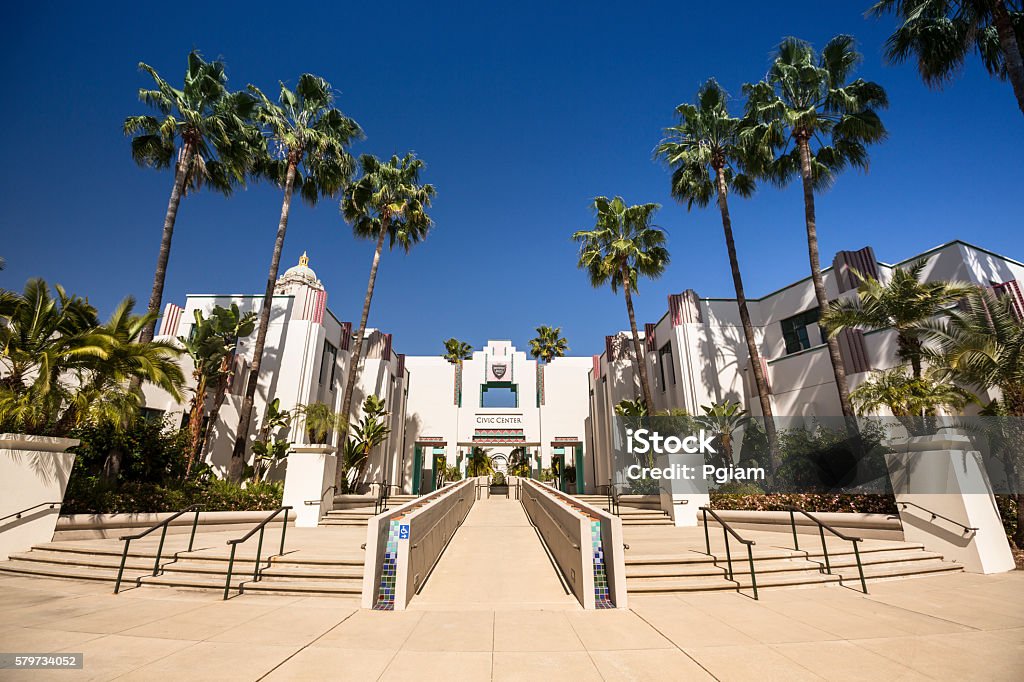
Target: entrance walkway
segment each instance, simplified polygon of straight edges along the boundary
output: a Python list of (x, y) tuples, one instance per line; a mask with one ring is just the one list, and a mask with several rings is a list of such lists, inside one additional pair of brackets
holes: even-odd
[(477, 500), (466, 520), (457, 532), (419, 595), (413, 598), (408, 608), (412, 610), (465, 610), (580, 609), (577, 600), (563, 588), (555, 567), (548, 557), (541, 541), (518, 500), (500, 496)]

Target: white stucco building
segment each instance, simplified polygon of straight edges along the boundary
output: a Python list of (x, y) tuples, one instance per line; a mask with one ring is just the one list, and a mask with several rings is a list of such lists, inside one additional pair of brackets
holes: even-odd
[[(626, 332), (607, 336), (604, 353), (590, 357), (564, 357), (540, 364), (504, 340), (492, 340), (458, 366), (438, 356), (407, 357), (394, 351), (390, 334), (369, 330), (353, 408), (357, 419), (362, 398), (371, 393), (386, 399), (392, 435), (374, 454), (361, 482), (386, 481), (412, 493), (433, 490), (441, 464), (464, 472), (473, 447), (486, 447), (500, 469), (515, 452), (524, 454), (534, 475), (555, 463), (565, 490), (591, 492), (611, 478), (611, 419), (616, 402), (639, 395), (632, 364), (633, 347)], [(727, 400), (741, 402), (751, 415), (761, 414), (735, 299), (705, 298), (689, 289), (668, 298), (667, 309), (657, 322), (644, 325), (644, 345), (655, 409), (679, 408), (699, 414), (701, 406)], [(279, 398), (283, 409), (320, 401), (339, 411), (352, 344), (352, 326), (327, 309), (328, 296), (305, 256), (279, 279), (257, 394), (255, 432), (268, 399)], [(829, 358), (817, 324), (818, 311), (809, 277), (748, 302), (776, 416), (835, 416), (841, 414)], [(830, 299), (855, 296), (857, 280), (852, 269), (885, 280), (894, 269), (924, 258), (926, 280), (957, 280), (994, 288), (999, 295), (1010, 296), (1023, 314), (1024, 302), (1017, 282), (1024, 276), (1024, 264), (957, 240), (894, 264), (878, 262), (871, 247), (839, 252), (823, 275)], [(870, 370), (892, 367), (896, 362), (894, 332), (885, 330), (873, 332), (845, 331), (839, 340), (851, 389), (866, 379)], [(251, 361), (252, 337), (240, 342), (233, 385), (214, 429), (213, 445), (206, 459), (219, 471), (227, 465), (237, 424), (238, 410)], [(167, 337), (188, 336), (195, 311), (236, 303), (243, 311), (258, 310), (262, 295), (187, 295), (184, 306), (167, 304), (159, 333)], [(171, 413), (186, 413), (188, 408), (147, 387), (147, 407)], [(302, 423), (295, 420), (288, 438), (297, 443), (307, 442)]]

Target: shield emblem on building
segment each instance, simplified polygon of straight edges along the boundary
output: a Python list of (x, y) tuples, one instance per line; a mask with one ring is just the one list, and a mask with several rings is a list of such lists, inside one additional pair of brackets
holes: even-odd
[(491, 370), (494, 377), (500, 380), (505, 376), (508, 367), (506, 363), (502, 362), (503, 363), (493, 363), (491, 366)]

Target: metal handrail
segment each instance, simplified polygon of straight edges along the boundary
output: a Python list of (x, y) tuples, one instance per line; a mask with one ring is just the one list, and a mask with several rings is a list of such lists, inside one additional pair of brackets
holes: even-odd
[(831, 564), (824, 533), (827, 530), (841, 539), (852, 543), (856, 560), (859, 577), (863, 593), (868, 595), (868, 591), (858, 544), (864, 540), (861, 538), (847, 535), (820, 520), (809, 512), (793, 505), (787, 505), (791, 520), (791, 524), (795, 550), (800, 551), (796, 526), (795, 513), (799, 512), (818, 525), (825, 565), (826, 572), (832, 576)]
[(727, 575), (728, 579), (737, 582), (738, 590), (738, 582), (734, 577), (729, 540), (729, 534), (746, 547), (748, 552), (748, 558), (754, 599), (758, 601), (758, 592), (755, 569), (751, 547), (757, 543), (753, 540), (749, 540), (742, 537), (725, 521), (714, 511), (703, 505), (700, 509), (703, 514), (704, 530), (706, 545), (706, 552), (708, 556), (713, 556), (710, 550), (710, 538), (707, 518), (709, 514), (722, 526), (727, 558), (728, 571)]
[[(236, 550), (238, 545), (246, 541), (259, 531), (259, 539), (253, 574), (253, 582), (259, 582), (260, 578), (262, 545), (266, 525), (284, 511), (284, 516), (279, 551), (279, 555), (284, 553), (285, 540), (289, 511), (293, 508), (289, 506), (282, 506), (273, 512), (241, 538), (227, 541), (231, 547), (223, 597), (224, 600), (228, 599)], [(239, 594), (244, 589), (240, 585)], [(268, 558), (268, 567), (270, 559), (272, 556)]]
[(26, 513), (40, 507), (48, 506), (49, 509), (54, 509), (57, 505), (62, 505), (61, 500), (56, 502), (46, 502), (40, 503), (19, 511), (0, 518), (0, 523), (12, 518), (20, 519)]
[(963, 535), (966, 535), (970, 533), (977, 533), (980, 528), (967, 526), (955, 520), (926, 508), (913, 502), (899, 501), (896, 503), (902, 505), (905, 507), (909, 505), (919, 509), (931, 515), (931, 521), (934, 521), (937, 517), (958, 526), (964, 529)]
[(158, 575), (160, 568), (160, 561), (168, 527), (172, 521), (189, 512), (195, 512), (187, 551), (192, 552), (200, 510), (204, 507), (197, 504), (176, 512), (171, 516), (155, 524), (144, 531), (133, 535), (120, 536), (119, 540), (125, 542), (113, 593), (118, 595), (120, 588), (131, 541), (139, 539), (162, 527), (161, 535), (151, 576)]
[(331, 485), (324, 489), (319, 499), (309, 500), (304, 501), (304, 504), (310, 506), (323, 504), (323, 500), (329, 490), (337, 490), (337, 487), (335, 485)]
[[(425, 533), (420, 534), (420, 538), (426, 538), (434, 529), (439, 523), (447, 517), (447, 515), (457, 508), (457, 505), (466, 499), (463, 497), (459, 497), (456, 501), (456, 503), (443, 513)], [(418, 548), (419, 542), (411, 544), (412, 549)], [(411, 527), (410, 529), (410, 535), (411, 533)]]
[[(574, 549), (578, 550), (580, 549), (580, 545), (574, 541), (568, 533), (556, 519), (540, 504), (536, 504), (537, 508), (544, 512), (554, 525), (563, 535), (567, 539)], [(529, 496), (529, 499), (536, 503), (538, 499), (534, 496)]]

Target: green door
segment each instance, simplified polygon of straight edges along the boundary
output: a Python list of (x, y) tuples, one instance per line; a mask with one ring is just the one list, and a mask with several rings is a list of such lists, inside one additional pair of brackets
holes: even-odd
[(423, 457), (422, 446), (419, 444), (414, 444), (414, 450), (413, 475), (412, 488), (412, 492), (415, 496), (420, 494), (421, 478), (423, 462)]
[(582, 494), (585, 492), (584, 471), (583, 444), (578, 442), (575, 446), (575, 461), (576, 483), (576, 490), (577, 494)]
[(444, 448), (435, 447), (433, 450), (431, 491), (436, 490), (439, 476), (443, 473), (447, 463), (446, 453)]
[(557, 487), (559, 491), (565, 491), (565, 452), (563, 447), (556, 447), (553, 449), (552, 462), (556, 468), (557, 476)]

